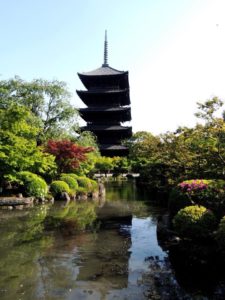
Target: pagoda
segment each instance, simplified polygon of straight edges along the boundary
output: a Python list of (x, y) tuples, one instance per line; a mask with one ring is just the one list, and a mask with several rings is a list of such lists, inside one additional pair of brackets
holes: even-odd
[(124, 156), (128, 155), (128, 148), (122, 145), (122, 140), (132, 137), (132, 127), (128, 126), (124, 126), (120, 123), (131, 121), (131, 114), (129, 90), (128, 71), (120, 71), (110, 67), (108, 63), (108, 51), (107, 32), (105, 32), (104, 51), (104, 61), (101, 67), (92, 71), (83, 73), (78, 73), (79, 77), (86, 89), (87, 90), (77, 90), (77, 93), (80, 98), (87, 107), (79, 109), (80, 116), (86, 121), (86, 125), (80, 129), (83, 131), (89, 131), (96, 135), (100, 151), (102, 155), (111, 157), (116, 156)]

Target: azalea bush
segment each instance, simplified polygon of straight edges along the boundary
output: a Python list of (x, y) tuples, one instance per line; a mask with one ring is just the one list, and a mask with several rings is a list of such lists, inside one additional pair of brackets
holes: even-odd
[(216, 180), (196, 179), (191, 180), (187, 180), (180, 183), (176, 186), (170, 194), (169, 207), (172, 211), (176, 210), (191, 204), (196, 204), (203, 205), (208, 208), (212, 210), (220, 217), (223, 213), (225, 209), (225, 180)]
[(202, 206), (194, 205), (192, 206), (188, 206), (180, 210), (176, 215), (173, 220), (173, 225), (175, 230), (179, 235), (183, 237), (187, 237), (193, 239), (200, 239), (208, 237), (213, 231), (216, 227), (217, 223), (216, 218), (212, 211), (211, 211), (204, 207)]

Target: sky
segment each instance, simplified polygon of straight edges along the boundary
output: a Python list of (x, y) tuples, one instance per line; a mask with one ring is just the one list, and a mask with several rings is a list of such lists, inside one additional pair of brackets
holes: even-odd
[(76, 72), (86, 72), (100, 67), (103, 61), (104, 32), (108, 31), (108, 61), (110, 66), (119, 70), (129, 71), (130, 95), (131, 100), (132, 120), (130, 124), (133, 128), (133, 132), (146, 131), (157, 134), (175, 130), (179, 126), (195, 126), (197, 119), (193, 116), (197, 109), (196, 102), (202, 102), (216, 95), (225, 102), (225, 0), (219, 0), (45, 0), (0, 0), (0, 32), (1, 36), (0, 53), (0, 80), (6, 80), (17, 75), (28, 81), (38, 78), (65, 81), (72, 95), (71, 102), (77, 108), (84, 106), (75, 91), (84, 88)]

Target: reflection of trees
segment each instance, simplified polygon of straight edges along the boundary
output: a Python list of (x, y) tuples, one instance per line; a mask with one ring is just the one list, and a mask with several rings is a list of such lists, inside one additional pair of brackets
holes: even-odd
[(1, 227), (0, 229), (1, 233), (0, 256), (0, 276), (1, 280), (0, 285), (0, 299), (33, 299), (33, 295), (36, 289), (36, 283), (38, 280), (38, 268), (36, 261), (43, 250), (49, 248), (52, 242), (52, 237), (42, 235), (42, 229), (43, 231), (42, 223), (46, 214), (47, 208), (42, 206), (43, 207), (37, 207), (29, 211), (28, 215), (26, 211), (6, 212), (4, 218), (1, 218)]
[[(169, 253), (169, 258), (172, 266), (175, 271), (176, 277), (179, 284), (189, 291), (192, 292), (200, 291), (200, 293), (210, 296), (214, 295), (216, 291), (216, 287), (220, 281), (224, 283), (224, 265), (220, 258), (217, 254), (215, 248), (211, 245), (202, 245), (194, 244), (185, 240), (178, 245), (170, 248)], [(225, 291), (223, 290), (223, 296)]]
[(82, 230), (85, 229), (93, 223), (96, 218), (95, 208), (97, 203), (93, 202), (72, 202), (64, 206), (52, 206), (45, 220), (45, 227), (48, 229), (60, 228), (66, 233), (70, 234), (74, 233), (78, 230)]

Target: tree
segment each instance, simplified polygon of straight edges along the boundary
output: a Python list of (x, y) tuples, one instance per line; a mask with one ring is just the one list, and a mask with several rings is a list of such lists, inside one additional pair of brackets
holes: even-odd
[(140, 173), (141, 179), (153, 187), (162, 188), (173, 186), (177, 183), (186, 179), (201, 178), (223, 178), (225, 170), (225, 123), (223, 119), (215, 116), (218, 109), (222, 107), (222, 101), (216, 97), (202, 103), (198, 103), (198, 111), (196, 115), (205, 121), (203, 124), (197, 124), (194, 128), (180, 127), (174, 132), (168, 132), (157, 137), (155, 137), (148, 133), (142, 132), (136, 134), (130, 143), (131, 151), (132, 166), (136, 168)]
[(113, 170), (114, 167), (113, 160), (111, 157), (99, 156), (101, 157), (98, 157), (95, 163), (95, 171), (98, 172), (107, 174), (108, 173), (112, 170)]
[(49, 81), (40, 79), (36, 79), (30, 82), (26, 82), (18, 77), (12, 79), (0, 81), (0, 108), (5, 109), (9, 108), (11, 104), (18, 104), (26, 107), (36, 116), (42, 121), (42, 131), (40, 131), (38, 138), (40, 142), (45, 141), (50, 138), (68, 135), (68, 132), (72, 131), (76, 121), (77, 111), (69, 102), (70, 96), (65, 83), (57, 80)]
[(87, 158), (87, 154), (95, 150), (91, 147), (85, 147), (78, 145), (73, 142), (69, 140), (49, 140), (46, 147), (46, 152), (47, 152), (55, 156), (55, 160), (58, 167), (58, 172), (61, 173), (66, 173), (71, 172), (78, 169), (80, 165), (80, 163), (85, 161)]
[(21, 171), (30, 171), (34, 173), (43, 174), (54, 171), (55, 165), (53, 156), (42, 151), (42, 147), (37, 147), (36, 138), (40, 131), (39, 120), (25, 107), (14, 104), (9, 107), (4, 109), (0, 109), (0, 180), (4, 182), (4, 179), (12, 180), (16, 179), (17, 173)]
[(196, 114), (195, 112), (195, 116), (202, 119), (206, 121), (206, 123), (212, 122), (215, 118), (215, 116), (214, 115), (217, 110), (222, 107), (223, 103), (218, 97), (214, 97), (211, 99), (206, 100), (204, 103), (197, 102), (198, 110), (199, 110)]

